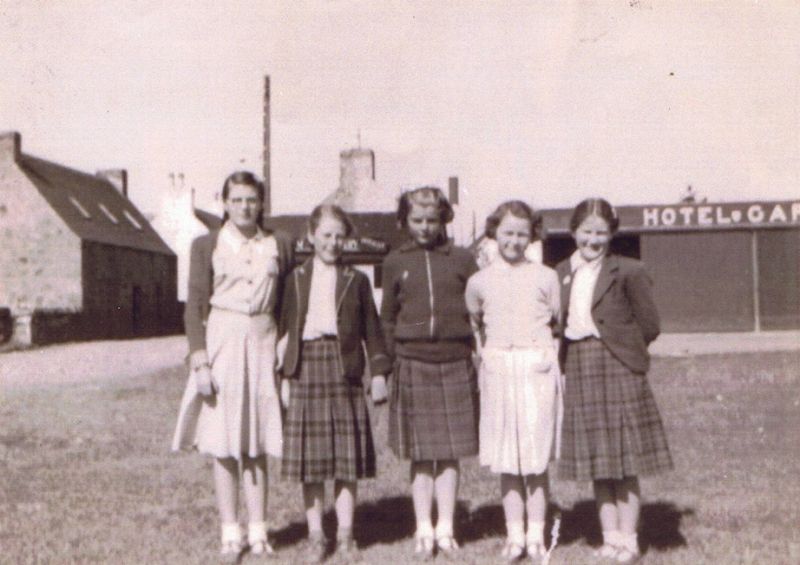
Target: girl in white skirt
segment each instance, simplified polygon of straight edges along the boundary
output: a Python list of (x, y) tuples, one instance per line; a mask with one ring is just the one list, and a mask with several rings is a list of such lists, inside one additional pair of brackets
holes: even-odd
[[(526, 258), (525, 251), (537, 232), (538, 216), (522, 201), (508, 201), (487, 218), (485, 235), (497, 241), (500, 258), (469, 278), (465, 295), (481, 357), (480, 381), (480, 462), (501, 476), (500, 485), (508, 536), (501, 555), (510, 561), (521, 558), (526, 551), (534, 561), (545, 555), (544, 528), (548, 486), (547, 470), (555, 433), (557, 390), (560, 374), (552, 326), (559, 319), (560, 299), (558, 280), (554, 270)], [(527, 534), (523, 517), (527, 509)]]
[(245, 548), (237, 514), (240, 471), (249, 519), (247, 539), (252, 554), (273, 553), (267, 539), (266, 509), (267, 499), (266, 454), (280, 457), (282, 448), (280, 404), (275, 378), (276, 313), (282, 278), (291, 265), (291, 240), (260, 228), (265, 193), (263, 185), (251, 172), (237, 172), (227, 177), (222, 190), (225, 213), (223, 228), (196, 239), (192, 244), (188, 296), (185, 313), (185, 323), (190, 352), (189, 359), (191, 372), (182, 401), (173, 441), (173, 450), (193, 447), (214, 458), (214, 483), (222, 527), (222, 556), (225, 561), (236, 562)]

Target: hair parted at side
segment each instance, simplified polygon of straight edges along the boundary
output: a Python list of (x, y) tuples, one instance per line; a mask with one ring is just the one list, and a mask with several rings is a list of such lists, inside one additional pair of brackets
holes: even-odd
[(602, 198), (591, 198), (581, 201), (575, 208), (572, 214), (569, 224), (570, 230), (573, 234), (588, 216), (596, 216), (604, 220), (608, 225), (612, 235), (618, 231), (619, 223), (619, 219), (615, 208), (606, 200)]
[(454, 210), (440, 188), (431, 186), (424, 186), (419, 188), (403, 193), (399, 200), (397, 214), (396, 213), (397, 221), (401, 228), (407, 228), (409, 214), (413, 205), (424, 206), (433, 206), (437, 208), (440, 220), (443, 225), (451, 222), (454, 217)]
[[(228, 176), (223, 183), (221, 194), (223, 202), (228, 200), (231, 185), (236, 184), (249, 186), (255, 189), (259, 200), (262, 205), (262, 212), (265, 198), (265, 189), (264, 185), (256, 175), (248, 171), (235, 171)], [(258, 221), (258, 225), (263, 228), (263, 215), (259, 215)], [(228, 220), (228, 214), (225, 212), (222, 219), (223, 223)]]
[(350, 238), (355, 232), (355, 227), (349, 216), (340, 206), (332, 204), (320, 204), (313, 209), (309, 217), (308, 224), (308, 231), (312, 234), (317, 230), (322, 218), (326, 216), (334, 219), (340, 222), (345, 227), (345, 236)]
[(542, 219), (540, 214), (532, 209), (529, 205), (520, 200), (513, 200), (502, 203), (491, 215), (487, 216), (484, 234), (491, 239), (496, 239), (496, 231), (499, 225), (505, 216), (509, 214), (529, 221), (532, 241), (540, 239)]

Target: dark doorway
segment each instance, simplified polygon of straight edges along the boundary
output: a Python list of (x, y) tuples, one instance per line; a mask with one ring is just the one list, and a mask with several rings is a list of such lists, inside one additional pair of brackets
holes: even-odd
[(143, 326), (143, 319), (142, 312), (143, 308), (144, 296), (141, 288), (135, 285), (132, 290), (132, 328), (134, 335), (141, 335), (144, 329)]

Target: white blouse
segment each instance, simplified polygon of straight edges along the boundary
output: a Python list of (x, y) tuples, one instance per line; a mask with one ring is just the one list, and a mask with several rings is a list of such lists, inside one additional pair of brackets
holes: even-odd
[(308, 310), (303, 332), (303, 340), (312, 340), (327, 335), (337, 336), (336, 315), (336, 299), (335, 294), (337, 274), (337, 265), (329, 265), (315, 257), (313, 261), (311, 284), (310, 288)]
[(589, 337), (601, 337), (592, 317), (592, 304), (594, 292), (602, 265), (603, 256), (588, 262), (577, 251), (570, 257), (570, 263), (573, 279), (570, 294), (569, 308), (564, 336), (571, 340), (579, 340)]

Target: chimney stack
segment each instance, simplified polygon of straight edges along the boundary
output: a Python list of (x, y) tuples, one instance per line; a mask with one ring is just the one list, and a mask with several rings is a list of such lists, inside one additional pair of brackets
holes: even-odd
[(271, 133), (270, 112), (270, 76), (266, 74), (264, 89), (263, 144), (263, 180), (265, 191), (265, 195), (263, 209), (263, 215), (268, 218), (271, 214), (271, 158), (270, 137)]
[(453, 176), (448, 178), (448, 196), (449, 202), (453, 205), (459, 205), (459, 184), (458, 177)]
[(18, 162), (21, 154), (21, 135), (15, 131), (6, 132), (0, 133), (0, 161), (7, 162)]
[(97, 171), (96, 176), (105, 180), (111, 184), (121, 194), (126, 198), (128, 197), (128, 185), (127, 170), (123, 169), (111, 169), (107, 170), (103, 170)]

